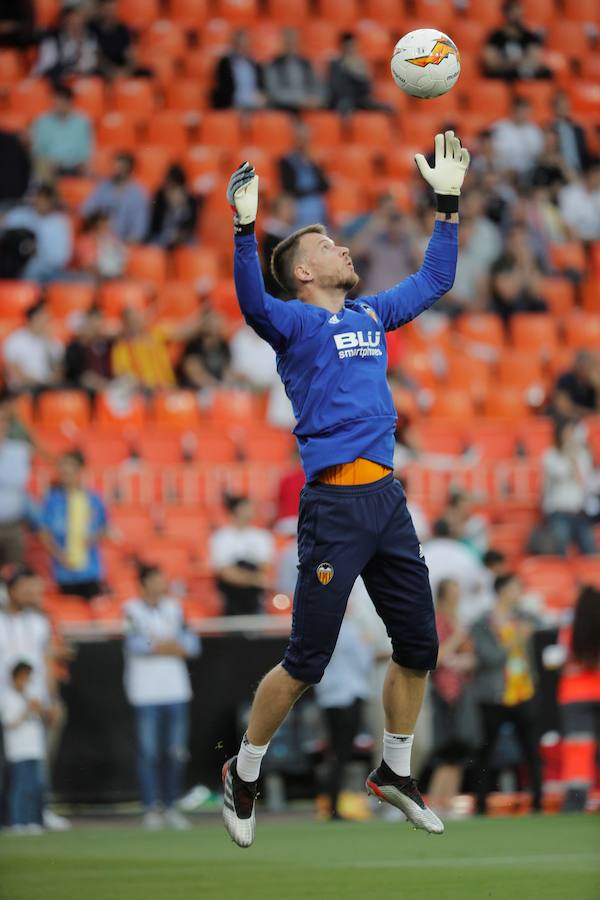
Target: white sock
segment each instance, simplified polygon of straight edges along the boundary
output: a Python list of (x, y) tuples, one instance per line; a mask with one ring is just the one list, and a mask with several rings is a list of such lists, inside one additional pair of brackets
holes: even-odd
[(411, 754), (414, 734), (401, 734), (391, 733), (384, 730), (383, 747), (383, 759), (393, 772), (400, 776), (410, 776)]
[(249, 782), (253, 782), (257, 780), (260, 772), (260, 768), (262, 760), (269, 746), (269, 743), (263, 746), (252, 745), (245, 734), (242, 740), (239, 752), (237, 756), (236, 765), (237, 773), (242, 780)]

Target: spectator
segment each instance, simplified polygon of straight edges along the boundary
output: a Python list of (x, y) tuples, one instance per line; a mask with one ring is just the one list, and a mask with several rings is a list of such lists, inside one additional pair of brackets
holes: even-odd
[(462, 542), (473, 550), (477, 555), (482, 556), (488, 547), (488, 526), (486, 518), (479, 513), (474, 512), (474, 497), (461, 487), (452, 487), (449, 493), (447, 503), (442, 515), (449, 527), (451, 537)]
[(110, 216), (105, 212), (95, 212), (88, 216), (82, 224), (82, 232), (76, 243), (76, 261), (77, 269), (88, 274), (95, 280), (117, 278), (123, 275), (127, 260), (127, 245), (113, 232)]
[(63, 346), (51, 337), (51, 322), (45, 301), (40, 300), (27, 309), (25, 326), (11, 333), (5, 341), (3, 350), (6, 382), (12, 391), (33, 391), (57, 385), (61, 378), (61, 365), (63, 353)]
[(551, 78), (552, 74), (545, 63), (544, 59), (542, 38), (524, 24), (522, 6), (520, 0), (508, 0), (503, 4), (504, 25), (490, 34), (485, 45), (483, 59), (485, 76), (490, 77), (501, 78), (505, 80), (547, 78)]
[(579, 552), (588, 555), (596, 554), (598, 550), (591, 523), (585, 511), (586, 493), (586, 484), (592, 472), (592, 463), (590, 451), (578, 435), (574, 423), (564, 422), (555, 424), (554, 446), (546, 450), (542, 457), (543, 477), (543, 496), (542, 505), (547, 527), (555, 542), (557, 555), (565, 556), (571, 544), (575, 544)]
[(582, 126), (573, 120), (570, 109), (570, 97), (563, 89), (553, 94), (552, 103), (552, 108), (555, 117), (550, 126), (557, 132), (560, 153), (568, 168), (573, 171), (580, 172), (585, 169), (589, 159), (589, 152), (586, 135)]
[(463, 313), (476, 312), (485, 308), (487, 299), (487, 287), (490, 265), (481, 255), (478, 244), (475, 238), (474, 223), (472, 218), (461, 214), (461, 227), (459, 231), (459, 249), (456, 273), (452, 289), (441, 300), (436, 303), (436, 311), (446, 313), (452, 317)]
[(462, 543), (451, 536), (448, 524), (444, 519), (438, 519), (433, 526), (433, 536), (424, 546), (425, 558), (429, 569), (432, 591), (435, 597), (441, 581), (447, 579), (456, 580), (460, 587), (459, 623), (464, 627), (468, 627), (489, 608), (489, 596), (486, 590), (487, 579), (485, 570), (474, 552)]
[(559, 188), (570, 180), (571, 173), (561, 153), (558, 134), (554, 126), (546, 126), (543, 131), (543, 148), (541, 153), (537, 158), (530, 175), (531, 184), (536, 187), (548, 187), (555, 195)]
[(534, 667), (531, 659), (530, 640), (536, 626), (536, 621), (519, 610), (522, 588), (518, 578), (511, 573), (497, 577), (495, 584), (496, 603), (493, 609), (475, 622), (471, 632), (476, 660), (474, 675), (474, 693), (478, 703), (483, 734), (483, 742), (477, 760), (477, 813), (485, 815), (487, 795), (491, 787), (491, 768), (496, 741), (503, 723), (512, 723), (528, 768), (535, 812), (541, 810), (542, 790), (541, 768), (534, 705), (535, 688), (534, 679)]
[(19, 49), (28, 47), (35, 42), (35, 13), (33, 0), (4, 0), (0, 9), (0, 48), (10, 47)]
[(78, 175), (84, 172), (90, 160), (92, 149), (92, 135), (90, 121), (86, 116), (74, 110), (72, 89), (65, 85), (57, 85), (54, 89), (54, 106), (53, 110), (38, 117), (34, 122), (32, 128), (32, 151), (38, 177), (50, 179), (58, 175)]
[(559, 637), (559, 644), (546, 646), (543, 652), (543, 662), (547, 669), (562, 669), (558, 689), (558, 699), (563, 742), (562, 747), (562, 777), (566, 789), (562, 807), (565, 812), (585, 811), (589, 792), (597, 778), (597, 753), (600, 746), (600, 593), (596, 588), (589, 586), (581, 589), (574, 611), (572, 626), (563, 628)]
[(276, 297), (282, 297), (283, 291), (271, 272), (271, 260), (273, 251), (276, 245), (293, 231), (296, 218), (296, 206), (294, 198), (285, 193), (279, 193), (270, 201), (269, 214), (264, 223), (264, 229), (262, 245), (263, 269), (263, 277), (266, 291)]
[(104, 572), (98, 543), (107, 535), (107, 511), (99, 495), (84, 487), (85, 459), (79, 450), (71, 450), (61, 457), (58, 468), (58, 483), (51, 487), (44, 500), (41, 513), (41, 537), (51, 556), (54, 579), (62, 594), (75, 595), (90, 600), (102, 591)]
[(41, 815), (44, 791), (44, 778), (43, 769), (45, 754), (45, 741), (43, 721), (43, 707), (39, 700), (28, 694), (33, 668), (27, 661), (18, 661), (11, 670), (11, 683), (0, 698), (0, 718), (2, 722), (5, 754), (8, 765), (9, 784), (7, 802), (9, 827), (13, 833), (36, 835), (43, 832)]
[(364, 226), (357, 229), (349, 243), (350, 251), (353, 258), (357, 257), (361, 260), (362, 288), (365, 294), (373, 294), (387, 289), (405, 278), (418, 267), (417, 256), (418, 250), (415, 229), (411, 218), (402, 215), (395, 205), (389, 204), (386, 199), (373, 214), (363, 218)]
[(83, 215), (88, 216), (99, 211), (110, 216), (112, 230), (121, 240), (134, 243), (143, 241), (148, 231), (149, 217), (149, 206), (146, 191), (133, 177), (134, 159), (130, 153), (120, 152), (115, 155), (113, 163), (113, 173), (111, 178), (101, 181), (83, 205)]
[(309, 127), (305, 123), (298, 121), (294, 125), (295, 143), (293, 150), (279, 160), (279, 170), (282, 190), (296, 200), (296, 215), (295, 228), (300, 228), (315, 222), (326, 223), (327, 217), (324, 196), (329, 189), (329, 183), (324, 172), (311, 156), (310, 133)]
[(228, 380), (231, 357), (231, 352), (225, 336), (223, 321), (217, 313), (208, 310), (202, 318), (201, 330), (185, 346), (179, 366), (179, 383), (184, 387), (200, 390), (215, 387)]
[(267, 66), (265, 72), (265, 86), (271, 106), (293, 113), (297, 113), (305, 109), (313, 109), (323, 106), (323, 93), (310, 60), (299, 53), (299, 41), (297, 29), (288, 27), (282, 30), (282, 53)]
[(261, 65), (251, 56), (248, 32), (240, 29), (234, 33), (230, 51), (219, 59), (215, 70), (211, 104), (218, 109), (233, 108), (245, 110), (259, 109), (265, 106), (264, 79)]
[(600, 158), (589, 158), (582, 174), (573, 179), (570, 183), (561, 188), (558, 195), (559, 211), (564, 222), (571, 231), (575, 238), (592, 242), (600, 239)]
[(113, 376), (127, 379), (131, 386), (149, 390), (172, 387), (176, 384), (175, 376), (168, 349), (166, 331), (160, 328), (148, 330), (142, 313), (133, 308), (124, 308), (122, 315), (123, 329), (121, 335), (114, 343), (111, 354), (111, 365)]
[(57, 84), (70, 76), (92, 75), (97, 70), (98, 58), (98, 46), (95, 38), (88, 29), (85, 11), (76, 0), (69, 0), (62, 8), (57, 27), (43, 38), (40, 45), (38, 59), (33, 71), (34, 75), (46, 76), (53, 82)]
[(162, 185), (155, 194), (152, 203), (152, 213), (148, 240), (168, 249), (172, 249), (183, 244), (188, 244), (194, 241), (198, 215), (198, 202), (191, 193), (187, 184), (185, 172), (179, 164), (174, 164), (169, 167)]
[(469, 754), (478, 744), (476, 711), (471, 690), (471, 674), (475, 664), (472, 646), (468, 633), (458, 621), (458, 610), (460, 602), (460, 588), (458, 582), (451, 579), (444, 579), (438, 584), (436, 600), (436, 623), (439, 641), (438, 665), (432, 677), (433, 725), (433, 742), (435, 767), (429, 787), (429, 801), (433, 808), (445, 815), (452, 812), (452, 800), (460, 792), (463, 768)]
[(28, 506), (28, 495), (27, 490), (31, 469), (31, 447), (26, 440), (9, 436), (11, 423), (7, 404), (3, 403), (0, 406), (0, 567), (9, 563), (15, 564), (22, 562), (24, 553), (24, 537), (23, 526)]
[(277, 370), (275, 353), (269, 345), (264, 341), (247, 325), (242, 325), (235, 333), (230, 342), (231, 360), (231, 374), (236, 383), (255, 391), (271, 390), (275, 382)]
[(329, 106), (342, 115), (348, 115), (357, 110), (377, 110), (390, 111), (389, 107), (376, 101), (372, 95), (372, 81), (367, 62), (359, 53), (356, 37), (353, 33), (347, 32), (341, 35), (339, 44), (340, 52), (339, 56), (332, 60), (329, 66), (327, 85), (329, 93)]
[(124, 606), (125, 628), (125, 688), (128, 700), (134, 708), (137, 740), (138, 774), (145, 813), (143, 824), (147, 830), (157, 830), (164, 824), (175, 830), (187, 830), (191, 824), (177, 811), (176, 804), (182, 793), (185, 768), (189, 753), (189, 709), (192, 692), (185, 660), (200, 656), (200, 642), (198, 637), (186, 628), (180, 602), (167, 594), (166, 580), (158, 566), (141, 565), (139, 578), (141, 589), (140, 597), (129, 601)]
[(73, 238), (71, 221), (68, 215), (60, 210), (56, 190), (51, 184), (40, 184), (35, 190), (30, 204), (17, 207), (7, 214), (3, 223), (5, 230), (26, 229), (34, 235), (35, 247), (33, 254), (28, 260), (20, 277), (44, 284), (65, 277), (65, 272), (73, 254)]
[(338, 803), (346, 767), (352, 758), (355, 738), (361, 733), (363, 707), (370, 695), (369, 677), (374, 662), (372, 649), (357, 623), (347, 615), (342, 622), (334, 652), (321, 681), (314, 686), (316, 703), (323, 712), (327, 727), (329, 742), (328, 748), (327, 771), (323, 786), (329, 800), (329, 813), (331, 821), (344, 818), (339, 812)]
[(0, 170), (0, 209), (12, 206), (23, 197), (29, 184), (31, 173), (31, 161), (28, 149), (18, 135), (0, 129), (0, 156), (2, 163)]
[(96, 12), (90, 23), (90, 31), (95, 37), (98, 47), (98, 69), (105, 78), (111, 79), (118, 76), (136, 76), (140, 74), (134, 63), (133, 38), (130, 28), (119, 20), (116, 0), (98, 0)]
[(554, 394), (552, 403), (555, 416), (564, 419), (577, 420), (589, 415), (600, 413), (600, 360), (597, 355), (587, 350), (580, 350), (575, 355), (573, 367), (559, 376), (554, 389)]
[(76, 334), (67, 346), (65, 354), (65, 380), (70, 386), (83, 389), (92, 394), (103, 390), (108, 386), (111, 376), (110, 358), (112, 340), (107, 336), (101, 308), (93, 306), (86, 313)]
[(514, 314), (524, 312), (545, 312), (547, 307), (544, 301), (533, 293), (526, 275), (520, 270), (516, 258), (511, 255), (505, 255), (492, 267), (491, 292), (491, 298), (492, 308), (502, 319), (506, 326)]
[(513, 99), (510, 117), (496, 122), (493, 128), (493, 135), (492, 139), (495, 164), (499, 171), (513, 173), (521, 176), (529, 173), (533, 166), (537, 157), (542, 153), (544, 145), (543, 133), (540, 127), (531, 120), (531, 109), (529, 101), (525, 98), (517, 96)]
[(272, 536), (267, 530), (250, 525), (253, 519), (253, 508), (248, 498), (244, 496), (228, 496), (226, 500), (226, 506), (231, 517), (231, 524), (218, 529), (212, 536), (210, 542), (210, 561), (217, 580), (217, 586), (223, 598), (225, 615), (244, 615), (258, 613), (260, 609), (263, 593), (268, 584), (267, 567), (274, 559), (274, 549)]

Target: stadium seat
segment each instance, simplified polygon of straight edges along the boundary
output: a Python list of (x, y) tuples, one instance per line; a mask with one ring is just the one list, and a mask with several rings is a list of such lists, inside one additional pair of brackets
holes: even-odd
[(62, 202), (70, 209), (74, 211), (78, 211), (82, 205), (92, 193), (96, 185), (96, 179), (76, 176), (65, 176), (58, 179), (57, 186), (59, 196)]
[(250, 392), (232, 389), (219, 389), (214, 392), (210, 409), (210, 417), (216, 421), (254, 421), (257, 417), (257, 397)]
[(215, 286), (211, 294), (211, 304), (216, 311), (230, 320), (237, 320), (241, 318), (241, 313), (238, 301), (234, 282), (232, 278), (220, 279)]
[(38, 284), (33, 282), (5, 279), (7, 280), (0, 280), (0, 308), (4, 317), (18, 319), (25, 313), (26, 309), (36, 302), (40, 297), (40, 288)]
[(478, 418), (469, 431), (467, 438), (469, 447), (479, 453), (485, 462), (495, 462), (510, 459), (514, 456), (515, 448), (515, 432), (504, 422), (488, 421)]
[(52, 102), (51, 91), (48, 81), (41, 78), (26, 78), (10, 86), (8, 92), (8, 105), (9, 109), (32, 119), (47, 111), (50, 107)]
[(206, 89), (205, 85), (194, 78), (186, 78), (184, 79), (178, 79), (174, 81), (166, 87), (165, 97), (167, 109), (185, 113), (189, 116), (191, 114), (198, 115), (201, 110), (205, 108)]
[(270, 21), (275, 22), (280, 25), (295, 26), (299, 23), (307, 20), (309, 16), (309, 7), (308, 0), (267, 0), (267, 8), (266, 15)]
[(312, 59), (325, 61), (336, 55), (339, 50), (339, 28), (331, 22), (309, 17), (301, 27), (301, 43), (304, 53)]
[(466, 391), (475, 402), (482, 401), (487, 392), (490, 378), (490, 366), (486, 361), (463, 353), (454, 353), (449, 357), (447, 371), (442, 379), (443, 384), (452, 389)]
[(109, 148), (116, 152), (123, 150), (128, 151), (133, 151), (137, 142), (137, 138), (134, 123), (129, 117), (121, 113), (116, 112), (112, 112), (104, 115), (97, 124), (96, 133), (96, 141), (98, 146), (104, 148)]
[(137, 456), (146, 463), (159, 466), (180, 464), (183, 460), (183, 452), (180, 434), (157, 434), (147, 429), (138, 438), (134, 445)]
[(281, 465), (289, 461), (294, 444), (294, 439), (290, 432), (279, 431), (270, 431), (266, 432), (250, 432), (245, 436), (240, 448), (248, 461), (268, 465)]
[(524, 391), (531, 387), (544, 385), (544, 378), (540, 362), (536, 356), (519, 350), (505, 350), (498, 362), (497, 371), (500, 385)]
[(460, 421), (468, 421), (472, 419), (474, 414), (473, 402), (471, 398), (465, 391), (447, 388), (437, 390), (430, 412), (431, 416), (445, 418)]
[(238, 455), (237, 447), (235, 442), (230, 436), (222, 434), (217, 434), (213, 431), (207, 432), (200, 432), (197, 436), (197, 445), (195, 451), (195, 459), (198, 463), (209, 464), (227, 465), (236, 462)]
[(149, 27), (160, 17), (159, 0), (118, 0), (118, 18), (133, 29), (140, 31)]
[(600, 309), (598, 309), (596, 314), (591, 313), (575, 312), (565, 320), (564, 325), (565, 335), (567, 346), (574, 350), (587, 348), (600, 350)]
[(166, 57), (179, 61), (184, 57), (187, 49), (187, 43), (185, 33), (178, 23), (166, 18), (160, 18), (155, 21), (141, 34), (141, 46), (147, 51), (156, 56)]
[(481, 344), (500, 351), (504, 345), (504, 334), (501, 322), (497, 316), (485, 313), (479, 314), (464, 314), (458, 318), (456, 326), (457, 334), (473, 344)]
[(112, 86), (112, 104), (114, 111), (124, 114), (130, 119), (137, 121), (149, 119), (155, 110), (156, 104), (155, 92), (151, 80), (144, 78), (116, 78)]
[(585, 30), (583, 23), (566, 19), (558, 16), (555, 21), (551, 22), (546, 32), (545, 45), (549, 50), (555, 50), (564, 54), (572, 60), (576, 60), (584, 57), (591, 51), (591, 45)]
[(560, 271), (570, 271), (582, 274), (586, 268), (586, 262), (585, 253), (581, 242), (574, 241), (560, 244), (556, 243), (550, 243), (550, 259), (553, 266)]
[(123, 537), (129, 548), (136, 549), (147, 541), (156, 536), (155, 524), (148, 510), (142, 507), (121, 506), (116, 504), (110, 510), (111, 524)]
[(148, 291), (147, 286), (137, 281), (129, 280), (116, 280), (106, 282), (101, 286), (99, 294), (99, 302), (105, 314), (110, 318), (119, 317), (125, 308), (132, 308), (142, 311), (146, 308), (148, 300)]
[(208, 0), (169, 0), (169, 15), (179, 26), (188, 31), (192, 32), (196, 32), (203, 27), (207, 20), (209, 15), (209, 4)]
[(541, 296), (546, 303), (550, 312), (554, 315), (560, 316), (570, 312), (573, 308), (575, 303), (575, 291), (573, 282), (566, 278), (545, 278), (541, 280), (540, 291)]
[(261, 148), (268, 148), (272, 154), (283, 155), (289, 152), (293, 145), (294, 136), (291, 118), (286, 112), (270, 110), (253, 113), (250, 119), (249, 128), (249, 142)]
[(527, 456), (534, 458), (540, 457), (543, 452), (552, 445), (553, 431), (553, 427), (552, 420), (547, 417), (537, 417), (533, 418), (529, 418), (519, 425), (517, 436), (518, 442), (521, 447), (525, 452)]
[(206, 519), (195, 510), (176, 508), (166, 508), (161, 529), (166, 539), (189, 546), (195, 550), (197, 556), (206, 557), (208, 541), (208, 525)]
[(96, 293), (96, 285), (83, 282), (53, 282), (46, 288), (46, 297), (51, 315), (59, 319), (63, 320), (75, 313), (82, 313), (91, 307), (94, 301)]
[(534, 354), (539, 358), (549, 359), (558, 346), (558, 338), (556, 322), (550, 314), (536, 313), (517, 313), (511, 317), (509, 329), (512, 342), (515, 348)]
[(174, 158), (180, 158), (188, 148), (188, 133), (185, 122), (185, 114), (172, 110), (163, 110), (154, 113), (151, 119), (146, 122), (146, 138), (149, 144), (166, 148)]
[(0, 110), (0, 128), (5, 131), (11, 133), (26, 136), (31, 117), (25, 113), (11, 110)]
[(267, 64), (281, 52), (282, 45), (281, 28), (275, 23), (267, 21), (262, 21), (251, 29), (250, 36), (250, 40), (251, 54), (258, 63), (263, 65)]
[(344, 0), (343, 4), (335, 0), (318, 0), (317, 5), (317, 15), (324, 20), (333, 23), (344, 30), (353, 29), (360, 18), (358, 0)]
[(373, 155), (365, 148), (343, 144), (332, 154), (328, 169), (328, 173), (350, 179), (354, 178), (368, 189), (375, 176), (375, 168)]
[(307, 123), (310, 129), (311, 142), (315, 147), (324, 148), (338, 148), (342, 143), (342, 126), (340, 118), (336, 112), (325, 110), (305, 111), (302, 116), (303, 120)]
[(158, 300), (158, 312), (161, 318), (165, 320), (178, 321), (188, 318), (198, 313), (200, 307), (198, 298), (192, 286), (186, 282), (173, 281), (169, 279), (160, 290)]
[(524, 19), (527, 23), (527, 27), (536, 30), (542, 26), (546, 28), (549, 23), (556, 15), (556, 9), (554, 5), (546, 0), (522, 0)]
[(491, 418), (502, 418), (514, 420), (525, 417), (529, 414), (527, 399), (523, 390), (517, 389), (511, 387), (495, 386), (495, 388), (489, 392), (484, 402), (483, 411), (484, 415)]
[(133, 395), (128, 398), (121, 398), (112, 394), (100, 393), (96, 399), (94, 417), (95, 423), (105, 429), (118, 429), (121, 434), (133, 433), (144, 425), (145, 419), (145, 404), (143, 398), (138, 395)]
[(350, 121), (350, 139), (357, 146), (366, 147), (383, 152), (392, 145), (393, 139), (392, 126), (388, 115), (381, 112), (360, 111), (353, 114)]
[(143, 547), (139, 548), (139, 555), (144, 563), (159, 566), (169, 580), (185, 582), (190, 572), (190, 555), (188, 549), (181, 547), (180, 543), (168, 540), (164, 537), (159, 537), (145, 542)]
[(556, 90), (555, 86), (551, 81), (539, 80), (533, 80), (529, 81), (518, 81), (516, 87), (516, 95), (527, 99), (530, 103), (534, 120), (541, 124), (546, 124), (552, 115), (551, 106), (552, 97)]
[(546, 607), (556, 609), (567, 608), (573, 605), (575, 597), (575, 586), (568, 562), (564, 558), (548, 556), (539, 556), (526, 558), (520, 565), (518, 572), (527, 588), (538, 592), (543, 596)]
[(196, 393), (190, 390), (175, 390), (167, 392), (160, 392), (155, 395), (152, 403), (150, 420), (155, 426), (172, 430), (192, 430), (197, 428), (200, 422), (200, 417)]
[(463, 453), (467, 443), (465, 434), (454, 419), (426, 419), (422, 418), (415, 425), (416, 434), (423, 452), (433, 454), (444, 454), (457, 456)]
[(126, 272), (126, 277), (146, 282), (156, 287), (164, 285), (167, 275), (167, 253), (162, 247), (154, 246), (132, 246), (128, 248)]
[(208, 110), (201, 117), (199, 139), (201, 144), (210, 147), (214, 147), (222, 151), (223, 147), (227, 148), (229, 152), (235, 154), (242, 141), (239, 113), (235, 110)]
[[(464, 62), (465, 57), (471, 55), (479, 58), (487, 36), (488, 30), (484, 24), (478, 21), (466, 18), (461, 18), (460, 23), (460, 38), (456, 37), (460, 45), (459, 49), (461, 54), (461, 66)], [(464, 73), (461, 69), (461, 74), (455, 90), (462, 94), (462, 77)]]
[(258, 7), (257, 0), (216, 0), (214, 9), (217, 16), (227, 21), (232, 25), (236, 27), (246, 27), (255, 23), (258, 18)]
[(326, 197), (326, 203), (329, 215), (332, 220), (339, 227), (349, 220), (367, 211), (367, 196), (363, 186), (350, 179), (343, 179), (339, 178), (331, 187)]
[(161, 185), (172, 158), (169, 149), (163, 146), (156, 146), (144, 143), (136, 149), (135, 156), (135, 177), (145, 186), (147, 190), (152, 192), (157, 190)]
[(116, 466), (126, 461), (130, 455), (130, 447), (128, 441), (121, 437), (113, 434), (104, 435), (96, 430), (85, 434), (81, 442), (87, 464), (93, 467), (104, 466)]
[(562, 8), (567, 19), (586, 23), (597, 27), (599, 18), (598, 5), (596, 0), (562, 0)]
[(191, 190), (197, 193), (204, 193), (208, 187), (213, 185), (218, 177), (223, 153), (219, 148), (199, 145), (191, 146), (181, 161), (189, 181)]
[(62, 430), (64, 426), (73, 426), (80, 429), (86, 428), (90, 422), (90, 407), (88, 395), (82, 391), (72, 391), (50, 391), (42, 393), (38, 400), (36, 420), (42, 428)]
[(582, 306), (584, 310), (591, 312), (597, 312), (600, 308), (600, 279), (592, 276), (581, 285), (581, 290)]
[(23, 77), (24, 71), (22, 55), (17, 51), (10, 49), (0, 49), (0, 83), (4, 86), (20, 81)]
[(573, 114), (584, 117), (593, 117), (596, 121), (600, 115), (600, 84), (594, 81), (574, 81), (569, 88), (569, 93), (573, 110)]
[[(399, 15), (399, 6), (397, 0), (364, 0), (363, 7), (363, 17), (367, 19), (373, 20), (385, 26), (393, 29), (399, 31), (398, 25)], [(403, 34), (405, 29), (402, 29)]]
[(74, 80), (72, 84), (72, 88), (74, 95), (74, 104), (75, 108), (84, 113), (94, 121), (98, 120), (105, 112), (105, 88), (103, 80), (100, 77), (79, 77)]
[(194, 285), (197, 290), (206, 292), (213, 287), (218, 278), (218, 266), (216, 256), (212, 250), (202, 247), (179, 247), (173, 253), (172, 257), (173, 261), (175, 278)]
[(600, 590), (600, 556), (578, 556), (571, 560), (571, 569), (580, 585), (591, 585)]
[(462, 85), (462, 91), (466, 98), (469, 110), (476, 112), (484, 112), (493, 119), (500, 119), (506, 117), (510, 111), (511, 101), (511, 94), (508, 86), (503, 80), (485, 79), (480, 79), (466, 86)]

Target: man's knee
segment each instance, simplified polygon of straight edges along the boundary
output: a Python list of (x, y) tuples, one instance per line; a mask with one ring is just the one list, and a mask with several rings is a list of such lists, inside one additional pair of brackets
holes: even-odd
[(420, 673), (424, 678), (429, 671), (436, 669), (439, 646), (437, 634), (434, 628), (429, 635), (423, 638), (416, 644), (409, 647), (403, 642), (392, 640), (392, 662), (401, 668), (415, 675)]
[(298, 659), (290, 659), (286, 656), (282, 662), (282, 668), (286, 673), (298, 692), (298, 698), (303, 693), (311, 686), (320, 682), (324, 674), (326, 668), (329, 662), (330, 656), (324, 654), (312, 660)]

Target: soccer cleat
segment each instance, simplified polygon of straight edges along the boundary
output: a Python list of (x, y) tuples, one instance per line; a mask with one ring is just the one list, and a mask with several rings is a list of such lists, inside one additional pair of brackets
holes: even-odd
[(384, 761), (381, 765), (368, 776), (366, 783), (367, 792), (399, 809), (416, 828), (425, 830), (430, 833), (439, 834), (444, 833), (444, 825), (434, 812), (426, 806), (416, 784), (415, 780), (409, 776), (397, 776)]
[(257, 782), (245, 782), (238, 776), (235, 764), (237, 757), (233, 757), (223, 765), (222, 776), (224, 791), (223, 816), (225, 827), (232, 840), (240, 847), (248, 847), (253, 843), (255, 834), (255, 801), (257, 793)]

